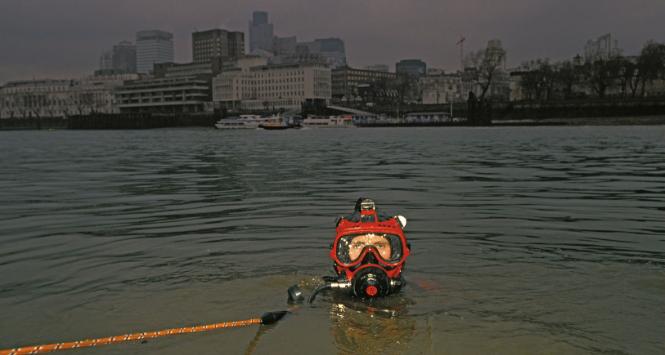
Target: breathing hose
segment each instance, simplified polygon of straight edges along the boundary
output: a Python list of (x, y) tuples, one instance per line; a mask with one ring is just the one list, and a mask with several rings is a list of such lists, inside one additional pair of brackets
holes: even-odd
[(311, 295), (308, 300), (309, 305), (310, 304), (313, 303), (314, 300), (317, 294), (325, 290), (327, 290), (332, 289), (332, 285), (330, 283), (326, 283), (316, 288)]

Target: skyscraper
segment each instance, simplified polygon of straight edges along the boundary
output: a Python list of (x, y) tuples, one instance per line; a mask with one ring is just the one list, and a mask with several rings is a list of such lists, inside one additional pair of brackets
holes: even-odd
[(249, 25), (249, 38), (250, 36), (249, 49), (250, 53), (252, 53), (256, 50), (262, 50), (271, 52), (273, 49), (273, 25), (268, 22), (268, 13), (261, 11), (255, 11)]
[(148, 73), (153, 70), (153, 65), (157, 63), (173, 62), (174, 58), (174, 53), (173, 36), (171, 33), (159, 30), (138, 31), (136, 36), (137, 72), (142, 73)]
[(241, 57), (244, 53), (244, 33), (227, 31), (222, 29), (213, 29), (211, 30), (196, 32), (192, 33), (192, 43), (193, 61), (196, 63), (205, 63), (209, 62), (214, 58), (236, 58)]
[(126, 41), (123, 41), (113, 46), (112, 57), (112, 69), (119, 72), (126, 73), (136, 73), (137, 69), (137, 55), (136, 46), (130, 42)]

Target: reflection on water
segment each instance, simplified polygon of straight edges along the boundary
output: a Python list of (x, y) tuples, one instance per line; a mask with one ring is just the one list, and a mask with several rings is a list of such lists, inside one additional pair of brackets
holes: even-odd
[[(373, 197), (382, 209), (409, 217), (406, 233), (414, 249), (404, 272), (409, 284), (396, 299), (401, 301), (394, 313), (361, 306), (325, 294), (311, 307), (301, 307), (275, 327), (262, 332), (251, 353), (289, 354), (369, 352), (371, 347), (388, 353), (461, 354), (492, 353), (663, 353), (665, 321), (665, 127), (579, 127), (380, 129), (222, 132), (202, 129), (131, 131), (52, 131), (0, 132), (0, 311), (0, 348), (250, 317), (286, 307), (286, 287), (296, 283), (311, 285), (318, 276), (332, 273), (328, 252), (336, 217), (349, 212), (358, 196)], [(108, 348), (103, 351), (162, 353), (211, 352), (244, 353), (258, 332), (249, 328)]]
[(412, 340), (415, 328), (415, 320), (408, 315), (408, 301), (399, 295), (392, 295), (383, 300), (374, 300), (368, 304), (341, 296), (335, 297), (329, 302), (331, 323), (330, 327), (331, 335), (337, 347), (339, 354), (400, 354), (405, 352), (410, 341)]

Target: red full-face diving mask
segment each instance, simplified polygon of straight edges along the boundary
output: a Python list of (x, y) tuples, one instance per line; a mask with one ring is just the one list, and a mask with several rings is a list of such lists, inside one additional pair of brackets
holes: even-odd
[(349, 285), (354, 295), (364, 298), (372, 298), (387, 295), (398, 291), (403, 284), (402, 271), (406, 260), (410, 252), (410, 247), (403, 232), (403, 228), (406, 224), (406, 220), (403, 216), (387, 217), (380, 216), (377, 212), (373, 201), (368, 199), (360, 199), (353, 214), (338, 221), (336, 232), (336, 237), (331, 249), (330, 256), (334, 263), (334, 268), (340, 282)]

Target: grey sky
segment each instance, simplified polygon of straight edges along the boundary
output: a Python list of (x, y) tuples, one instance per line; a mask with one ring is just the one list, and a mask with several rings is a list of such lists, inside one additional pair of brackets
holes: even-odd
[(134, 41), (135, 32), (144, 29), (163, 29), (175, 33), (176, 61), (185, 62), (191, 59), (191, 31), (219, 27), (246, 32), (252, 10), (268, 10), (277, 35), (297, 35), (300, 41), (321, 37), (340, 37), (345, 41), (349, 63), (353, 66), (388, 63), (392, 68), (397, 60), (405, 58), (422, 58), (431, 66), (453, 71), (459, 68), (459, 51), (455, 44), (461, 34), (467, 38), (466, 49), (479, 49), (491, 38), (501, 39), (508, 52), (508, 65), (516, 65), (528, 59), (548, 57), (554, 60), (572, 57), (581, 52), (586, 40), (611, 31), (626, 54), (636, 54), (648, 39), (665, 42), (665, 0), (471, 0), (461, 1), (437, 0), (213, 0), (0, 0), (0, 84), (10, 80), (50, 77), (55, 78), (84, 76), (96, 69), (101, 52), (122, 40)]

